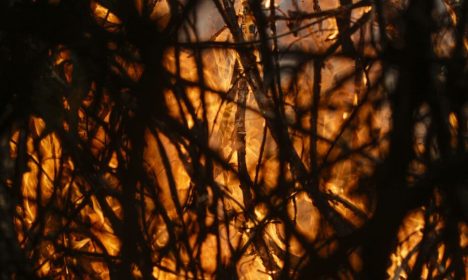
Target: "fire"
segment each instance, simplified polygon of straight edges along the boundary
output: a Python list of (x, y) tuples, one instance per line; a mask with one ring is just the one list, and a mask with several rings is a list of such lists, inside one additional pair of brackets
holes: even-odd
[[(376, 31), (371, 21), (363, 21), (374, 14), (373, 5), (353, 2), (344, 7), (338, 0), (323, 1), (303, 1), (298, 10), (297, 1), (264, 1), (261, 7), (280, 19), (288, 13), (292, 20), (275, 23), (277, 38), (262, 41), (257, 25), (253, 4), (248, 1), (223, 1), (223, 5), (231, 5), (240, 34), (214, 19), (211, 24), (208, 45), (229, 47), (190, 49), (190, 44), (199, 34), (190, 33), (183, 38), (186, 47), (170, 47), (164, 50), (161, 61), (164, 84), (161, 101), (167, 111), (162, 119), (145, 120), (155, 126), (144, 128), (142, 147), (137, 147), (123, 128), (138, 113), (132, 86), (139, 89), (148, 67), (143, 60), (145, 53), (136, 46), (119, 46), (120, 34), (125, 31), (125, 19), (112, 7), (105, 7), (105, 2), (91, 1), (90, 11), (97, 25), (107, 32), (110, 39), (104, 48), (112, 54), (107, 57), (109, 81), (122, 76), (125, 90), (114, 92), (111, 84), (92, 81), (88, 87), (77, 86), (77, 79), (84, 79), (78, 53), (64, 43), (49, 51), (50, 71), (71, 94), (59, 98), (60, 110), (31, 116), (26, 127), (13, 129), (9, 142), (10, 158), (24, 160), (14, 222), (18, 241), (33, 263), (34, 273), (41, 277), (110, 279), (120, 272), (126, 250), (134, 250), (148, 258), (147, 262), (130, 259), (130, 274), (137, 279), (150, 275), (157, 279), (216, 278), (221, 268), (237, 274), (240, 279), (274, 279), (291, 277), (309, 261), (311, 247), (316, 251), (318, 259), (330, 256), (339, 251), (341, 244), (338, 240), (363, 228), (373, 216), (378, 200), (374, 190), (361, 187), (364, 181), (370, 179), (389, 152), (389, 135), (392, 131), (392, 110), (381, 82), (386, 66), (377, 57), (378, 48), (371, 43)], [(391, 254), (387, 274), (394, 279), (406, 279), (419, 264), (422, 248), (433, 253), (433, 260), (422, 260), (421, 278), (440, 276), (453, 260), (446, 256), (448, 242), (438, 240), (448, 222), (439, 209), (448, 200), (436, 191), (430, 206), (419, 207), (405, 216), (398, 230), (395, 250)], [(162, 32), (170, 25), (177, 6), (169, 1), (155, 1), (151, 6), (139, 0), (134, 4), (138, 15), (145, 16)], [(432, 120), (421, 117), (414, 129), (414, 153), (421, 157), (428, 156), (427, 132)], [(140, 149), (141, 170), (129, 198), (125, 196), (133, 151)], [(266, 61), (264, 54), (288, 48), (298, 53), (311, 51), (318, 60), (301, 61), (302, 57), (291, 55)], [(360, 250), (352, 250), (347, 257), (350, 271), (339, 276), (357, 275), (363, 268)], [(456, 112), (449, 112), (446, 119), (454, 148), (462, 121)], [(435, 53), (442, 57), (449, 56), (453, 41), (448, 34), (434, 43)], [(123, 236), (130, 230), (123, 222), (133, 219), (136, 227), (135, 248), (127, 249)], [(351, 54), (361, 53), (366, 58), (358, 61), (349, 54), (321, 56), (329, 51), (346, 53), (344, 39), (349, 36), (353, 50)], [(412, 182), (428, 169), (416, 160), (410, 164)], [(460, 223), (456, 228), (465, 234), (459, 239), (462, 249), (467, 247), (466, 224)], [(285, 68), (284, 73), (270, 73), (267, 62)], [(344, 32), (340, 19), (349, 9), (350, 20)], [(451, 21), (456, 24), (456, 13), (447, 7)], [(300, 65), (298, 73), (287, 72), (287, 67)], [(351, 26), (362, 20), (363, 27), (353, 31)], [(213, 5), (204, 14), (218, 13)], [(311, 14), (324, 13), (319, 22)], [(423, 106), (419, 113), (423, 116), (429, 111)], [(54, 114), (53, 123), (48, 122), (48, 113)], [(236, 49), (235, 43), (248, 47)], [(433, 267), (434, 259), (440, 266)], [(426, 248), (427, 239), (432, 247)]]

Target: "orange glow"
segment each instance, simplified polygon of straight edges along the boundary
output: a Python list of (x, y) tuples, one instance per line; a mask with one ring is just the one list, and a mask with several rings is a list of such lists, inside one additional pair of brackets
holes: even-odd
[[(248, 27), (255, 25), (253, 14), (248, 13), (247, 2), (235, 1), (237, 16), (245, 41), (251, 42), (252, 66), (247, 64), (237, 49), (206, 48), (197, 52), (182, 48), (168, 47), (161, 58), (166, 88), (161, 93), (161, 107), (167, 108), (168, 122), (145, 129), (141, 155), (143, 179), (134, 183), (132, 197), (124, 197), (127, 177), (118, 175), (120, 171), (131, 168), (131, 156), (135, 146), (129, 139), (133, 135), (117, 134), (116, 130), (135, 115), (128, 91), (114, 93), (104, 85), (93, 83), (77, 106), (69, 95), (62, 98), (59, 125), (54, 126), (38, 115), (30, 117), (27, 130), (15, 129), (10, 138), (9, 149), (12, 160), (19, 156), (21, 137), (25, 135), (27, 165), (21, 181), (21, 200), (16, 207), (15, 226), (18, 241), (36, 261), (35, 273), (42, 277), (60, 275), (60, 279), (76, 279), (72, 268), (78, 266), (97, 279), (110, 279), (114, 269), (120, 265), (126, 242), (118, 237), (128, 230), (122, 223), (127, 217), (124, 209), (134, 207), (140, 242), (147, 244), (152, 276), (157, 279), (215, 279), (218, 267), (229, 267), (245, 280), (278, 279), (280, 271), (287, 265), (301, 267), (308, 261), (305, 244), (316, 250), (319, 257), (330, 256), (341, 244), (334, 238), (345, 236), (359, 229), (374, 216), (376, 202), (375, 190), (362, 189), (362, 182), (370, 177), (388, 153), (391, 128), (391, 108), (381, 87), (374, 87), (380, 78), (384, 66), (378, 61), (372, 64), (360, 65), (348, 55), (332, 55), (323, 60), (319, 68), (311, 61), (305, 62), (298, 74), (296, 84), (290, 83), (291, 75), (285, 71), (280, 81), (259, 89), (249, 79), (249, 67), (254, 68), (260, 79), (273, 79), (274, 74), (263, 69), (258, 33)], [(426, 208), (421, 207), (408, 214), (398, 230), (398, 245), (391, 255), (391, 264), (387, 271), (393, 279), (407, 279), (409, 268), (415, 265), (424, 231), (430, 220), (438, 234), (445, 222), (441, 215), (425, 216)], [(334, 15), (312, 25), (312, 19), (305, 19), (300, 24), (310, 24), (293, 36), (286, 24), (278, 24), (278, 33), (287, 34), (277, 39), (280, 47), (291, 46), (295, 50), (322, 53), (339, 41), (341, 32)], [(125, 83), (139, 86), (147, 69), (137, 48), (130, 45), (131, 60), (118, 53), (107, 57), (112, 74), (126, 77)], [(61, 44), (50, 56), (56, 68), (63, 67), (63, 83), (70, 88), (80, 67), (74, 63), (75, 52)], [(90, 9), (96, 24), (114, 36), (123, 30), (123, 20), (98, 1), (91, 1)], [(170, 1), (156, 1), (147, 16), (162, 31), (172, 19)], [(276, 113), (285, 119), (284, 132), (292, 145), (285, 164), (274, 131)], [(363, 32), (350, 37), (358, 50), (358, 40), (364, 41), (361, 52), (371, 56), (377, 52), (370, 43), (373, 22), (364, 24)], [(425, 155), (426, 122), (416, 124), (414, 151), (418, 156)], [(212, 35), (210, 43), (228, 43), (234, 40), (230, 30), (215, 22), (221, 32)], [(358, 248), (346, 255), (352, 271), (358, 273), (364, 268)], [(283, 98), (280, 112), (263, 108), (260, 99), (274, 100), (275, 94)], [(116, 99), (124, 100), (129, 119), (116, 121)], [(373, 12), (371, 5), (352, 10), (352, 23)], [(436, 258), (444, 266), (452, 260), (443, 258), (446, 244), (435, 244)], [(461, 123), (453, 111), (448, 116), (453, 140)], [(301, 184), (295, 163), (307, 172), (319, 176)], [(135, 278), (144, 278), (143, 264), (133, 260), (131, 272)], [(448, 54), (448, 36), (434, 46), (441, 56)], [(338, 0), (320, 1), (324, 11), (339, 7)], [(439, 274), (425, 263), (421, 274), (425, 278)], [(341, 231), (333, 224), (337, 216), (351, 228)], [(427, 169), (415, 161), (410, 168), (417, 176)], [(135, 6), (140, 15), (144, 15), (145, 1), (137, 0)], [(302, 1), (304, 11), (312, 12), (313, 1)], [(33, 242), (31, 235), (40, 231), (45, 238)], [(313, 78), (319, 74), (321, 79), (317, 94)], [(278, 7), (292, 8), (283, 1), (271, 1)], [(465, 234), (460, 239), (461, 246), (467, 248), (468, 240)], [(448, 10), (451, 20), (456, 23), (455, 11)], [(70, 152), (70, 144), (82, 149), (75, 153)], [(205, 140), (211, 154), (201, 150)], [(116, 42), (107, 44), (109, 50), (117, 49)], [(467, 225), (460, 223), (460, 232), (467, 232)], [(88, 161), (86, 166), (77, 164), (82, 157)], [(246, 192), (243, 187), (249, 179), (250, 188)], [(356, 71), (357, 78), (345, 78)], [(206, 131), (206, 136), (197, 133), (197, 129)], [(210, 183), (200, 184), (200, 177)], [(241, 160), (247, 169), (242, 173)], [(90, 107), (97, 108), (91, 116)], [(167, 250), (171, 245), (178, 250)], [(310, 194), (320, 194), (320, 199)]]

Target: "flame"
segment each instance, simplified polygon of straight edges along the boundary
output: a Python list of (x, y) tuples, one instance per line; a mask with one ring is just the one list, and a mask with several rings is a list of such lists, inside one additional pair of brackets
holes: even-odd
[(418, 244), (422, 239), (423, 235), (424, 221), (424, 213), (422, 209), (419, 209), (407, 215), (400, 230), (398, 234), (399, 245), (396, 251), (391, 255), (392, 264), (388, 271), (390, 275), (394, 275), (395, 279), (402, 277), (407, 278), (406, 274), (404, 271), (406, 265), (414, 265), (417, 250), (415, 249)]
[[(266, 120), (272, 117), (261, 110), (252, 85), (246, 82), (247, 69), (235, 49), (212, 49), (196, 52), (171, 48), (163, 54), (163, 65), (169, 76), (168, 87), (163, 93), (168, 113), (189, 135), (178, 138), (161, 128), (145, 131), (143, 155), (145, 173), (155, 188), (149, 192), (141, 181), (135, 198), (142, 206), (138, 211), (139, 225), (149, 233), (144, 237), (152, 254), (152, 276), (158, 279), (213, 278), (218, 267), (231, 265), (235, 259), (235, 270), (241, 279), (275, 279), (286, 261), (283, 252), (288, 252), (291, 262), (307, 257), (301, 238), (314, 245), (328, 242), (336, 233), (320, 211), (317, 200), (305, 191), (304, 186), (294, 185), (292, 193), (281, 194), (282, 184), (293, 182), (294, 170), (289, 166), (282, 166), (280, 149)], [(112, 271), (108, 264), (121, 257), (123, 244), (115, 224), (123, 220), (124, 212), (119, 197), (124, 187), (115, 171), (125, 167), (127, 150), (122, 149), (104, 153), (113, 143), (109, 131), (113, 110), (111, 93), (104, 89), (98, 105), (98, 122), (89, 124), (87, 108), (96, 102), (96, 84), (92, 84), (77, 113), (77, 134), (80, 141), (90, 143), (90, 154), (96, 158), (104, 158), (105, 168), (92, 179), (73, 175), (75, 171), (87, 167), (77, 166), (58, 133), (50, 132), (44, 118), (37, 116), (31, 117), (26, 138), (27, 171), (22, 174), (21, 203), (17, 206), (15, 224), (19, 241), (25, 249), (32, 246), (31, 234), (41, 230), (45, 236), (33, 250), (37, 274), (43, 276), (72, 274), (70, 267), (81, 266), (94, 278), (109, 279)], [(372, 216), (374, 196), (359, 189), (359, 179), (373, 173), (377, 161), (382, 159), (388, 151), (391, 111), (389, 103), (374, 107), (382, 92), (367, 97), (364, 88), (374, 84), (383, 70), (379, 63), (363, 67), (361, 76), (355, 80), (343, 79), (358, 68), (354, 59), (336, 56), (327, 58), (319, 70), (312, 63), (306, 63), (293, 93), (286, 74), (278, 86), (285, 94), (287, 129), (295, 153), (300, 156), (300, 163), (311, 170), (311, 150), (315, 149), (319, 163), (335, 162), (321, 167), (325, 176), (318, 178), (318, 188), (327, 198), (327, 205), (355, 228), (361, 227)], [(395, 278), (407, 277), (406, 266), (413, 267), (426, 223), (422, 207), (406, 216), (398, 233), (399, 244), (391, 256), (392, 263), (387, 272)], [(331, 17), (309, 27), (305, 41), (296, 41), (293, 35), (281, 37), (278, 43), (284, 46), (293, 44), (300, 50), (324, 51), (339, 39), (340, 33), (336, 21)], [(145, 70), (138, 51), (132, 49), (132, 60), (117, 54), (110, 58), (113, 73), (127, 77), (134, 83), (139, 82)], [(247, 192), (242, 189), (238, 149), (244, 145), (237, 135), (245, 136), (245, 156), (246, 174), (270, 201), (249, 205)], [(98, 25), (111, 33), (121, 32), (122, 21), (116, 14), (96, 1), (91, 1), (91, 11)], [(206, 124), (209, 147), (228, 167), (202, 154), (194, 160), (190, 136), (199, 141), (195, 131)], [(52, 55), (55, 67), (64, 66), (64, 83), (71, 85), (74, 73), (73, 52), (60, 45)], [(172, 15), (168, 1), (157, 1), (148, 14), (160, 29), (165, 29)], [(193, 170), (193, 160), (203, 169), (211, 163), (213, 182), (200, 194), (195, 191), (198, 183), (193, 181), (203, 170)], [(244, 10), (237, 15), (247, 41), (255, 41), (257, 34), (249, 28), (255, 19)], [(23, 131), (15, 130), (10, 140), (10, 157), (16, 159)], [(318, 104), (313, 99), (314, 75), (318, 70), (322, 78)], [(420, 140), (414, 149), (420, 154), (424, 154), (424, 128), (418, 124), (415, 130)], [(362, 261), (358, 251), (349, 254), (349, 262), (355, 271), (362, 270)], [(316, 249), (322, 257), (336, 250), (337, 243), (331, 242)], [(233, 37), (227, 29), (216, 35), (214, 42), (231, 42)], [(371, 5), (353, 11), (353, 21), (372, 11)], [(173, 241), (182, 243), (178, 252), (162, 253)], [(447, 118), (454, 132), (459, 124), (455, 113), (451, 112)], [(340, 7), (338, 1), (322, 1), (322, 10)], [(288, 1), (265, 1), (265, 7), (282, 7)], [(264, 79), (259, 52), (255, 50), (257, 70)], [(131, 270), (134, 276), (142, 277), (141, 267), (135, 263)], [(68, 112), (72, 111), (71, 101), (65, 97), (62, 108)], [(138, 0), (135, 4), (140, 14), (145, 13), (144, 1)], [(437, 246), (437, 259), (441, 261), (446, 245)], [(245, 107), (244, 124), (237, 119), (240, 107)], [(286, 210), (287, 217), (275, 217), (272, 213), (279, 209)], [(289, 235), (285, 219), (290, 220), (296, 233)], [(183, 208), (188, 205), (204, 213), (203, 217)], [(74, 215), (76, 221), (67, 224), (65, 215)], [(63, 121), (64, 130), (71, 131), (71, 122)], [(310, 131), (315, 125), (318, 136), (313, 140)], [(426, 265), (422, 273), (425, 278), (432, 273)], [(64, 248), (77, 254), (64, 255), (60, 250)], [(180, 269), (191, 265), (198, 267), (193, 271)], [(312, 1), (305, 1), (304, 10), (312, 7)], [(245, 105), (239, 104), (241, 94), (245, 94)], [(372, 137), (376, 137), (378, 144), (369, 146)], [(343, 158), (351, 150), (362, 151)], [(211, 228), (204, 237), (201, 228)], [(244, 248), (239, 255), (234, 254), (234, 249)], [(108, 44), (109, 49), (116, 49), (115, 42)], [(294, 125), (301, 125), (304, 130), (295, 130)], [(466, 248), (467, 240), (465, 235), (461, 241)], [(178, 237), (183, 229), (188, 236)], [(174, 86), (181, 82), (186, 85), (182, 88)], [(200, 263), (192, 264), (193, 258), (198, 258)], [(319, 116), (313, 119), (314, 108)], [(370, 34), (360, 35), (370, 40)], [(286, 27), (280, 26), (281, 31), (287, 32)], [(56, 246), (49, 240), (58, 240)], [(266, 97), (274, 94), (267, 90)], [(353, 129), (345, 129), (350, 123)]]
[[(209, 145), (232, 166), (237, 164), (236, 142), (231, 138), (236, 127), (235, 116), (237, 107), (232, 100), (223, 101), (233, 84), (234, 65), (240, 61), (234, 50), (210, 50), (202, 53), (203, 73), (197, 71), (195, 56), (189, 52), (182, 51), (178, 53), (171, 49), (164, 55), (164, 65), (171, 74), (195, 85), (186, 88), (187, 104), (178, 104), (178, 93), (171, 90), (165, 92), (165, 101), (170, 115), (191, 130), (205, 117), (209, 128)], [(196, 230), (189, 238), (191, 254), (185, 247), (180, 253), (182, 260), (188, 264), (191, 255), (200, 252), (203, 275), (208, 278), (219, 265), (215, 256), (220, 253), (222, 262), (228, 264), (232, 256), (229, 247), (247, 246), (247, 253), (240, 257), (236, 269), (242, 279), (272, 279), (264, 260), (259, 254), (255, 245), (249, 244), (253, 231), (261, 223), (267, 223), (261, 233), (270, 245), (285, 250), (288, 245), (288, 250), (297, 257), (303, 256), (304, 250), (297, 239), (293, 236), (286, 246), (284, 225), (278, 221), (272, 222), (264, 220), (269, 210), (267, 206), (260, 204), (255, 207), (254, 216), (231, 220), (225, 225), (219, 225), (220, 240), (210, 233), (201, 244), (195, 243), (197, 236)], [(166, 134), (159, 131), (147, 131), (145, 137), (146, 145), (144, 157), (148, 174), (153, 174), (158, 187), (158, 200), (170, 219), (189, 224), (195, 217), (188, 214), (179, 215), (178, 205), (185, 205), (190, 198), (191, 187), (191, 172), (181, 158), (188, 153), (186, 147), (176, 145)], [(63, 245), (79, 252), (104, 253), (110, 256), (119, 256), (122, 242), (115, 235), (113, 226), (103, 208), (107, 207), (120, 219), (123, 211), (118, 200), (110, 196), (103, 198), (86, 194), (90, 187), (87, 183), (67, 178), (60, 195), (72, 195), (82, 223), (91, 229), (88, 234), (72, 234), (66, 237)], [(18, 210), (24, 224), (18, 221), (19, 238), (22, 242), (38, 217), (38, 204), (45, 205), (52, 197), (54, 181), (59, 168), (61, 155), (61, 142), (55, 134), (49, 134), (40, 140), (40, 151), (34, 151), (33, 136), (28, 138), (28, 152), (33, 159), (28, 163), (30, 170), (23, 175), (23, 205)], [(245, 115), (246, 163), (250, 177), (254, 179), (264, 136), (265, 144), (259, 178), (263, 183), (267, 191), (273, 191), (278, 182), (279, 164), (277, 146), (270, 135), (264, 135), (265, 121), (261, 114), (250, 87), (246, 85), (246, 111)], [(320, 214), (313, 201), (305, 192), (299, 191), (288, 200), (287, 208), (291, 219), (295, 220), (298, 231), (312, 241), (318, 237)], [(206, 223), (212, 223), (215, 214), (219, 220), (242, 210), (246, 207), (244, 194), (239, 187), (240, 182), (236, 174), (215, 164), (215, 182), (220, 185), (228, 196), (217, 214), (208, 213)], [(169, 241), (168, 229), (161, 217), (152, 218), (156, 205), (148, 196), (144, 200), (146, 213), (141, 213), (147, 221), (153, 219), (149, 226), (154, 234), (151, 238), (152, 246), (163, 248)], [(92, 9), (98, 23), (110, 32), (117, 32), (121, 22), (118, 17), (100, 4), (93, 2)], [(117, 55), (113, 58), (116, 63), (115, 72), (125, 74), (137, 83), (144, 69), (138, 62), (130, 62)], [(322, 117), (319, 121), (319, 130), (330, 139), (335, 136), (342, 122), (332, 113), (320, 108)], [(177, 267), (172, 257), (164, 257), (159, 266), (153, 267), (153, 276), (162, 279), (174, 279), (187, 274), (172, 272)], [(90, 139), (92, 155), (98, 156), (109, 143), (109, 137), (103, 126), (96, 126), (95, 135)], [(40, 252), (43, 256), (40, 260), (45, 262), (38, 271), (39, 275), (47, 275), (54, 270), (60, 270), (52, 262), (56, 249), (48, 244)], [(327, 62), (330, 68), (324, 74), (324, 87), (331, 87), (337, 71), (342, 74), (347, 70), (343, 63), (331, 60)], [(311, 103), (308, 92), (311, 83), (305, 80), (308, 73), (303, 78), (305, 86), (296, 98), (287, 101), (297, 107), (308, 107)], [(325, 183), (325, 189), (336, 195), (346, 195), (350, 185), (355, 184), (350, 181), (346, 184), (335, 180)], [(298, 153), (308, 153), (309, 145), (307, 137), (299, 135), (294, 138), (294, 146)], [(90, 269), (103, 278), (109, 278), (109, 269), (104, 262), (92, 262)], [(56, 66), (72, 60), (72, 55), (65, 47), (56, 57)], [(44, 120), (34, 117), (30, 125), (40, 136), (46, 126)], [(110, 172), (101, 176), (112, 189), (119, 190), (120, 184)], [(348, 195), (346, 202), (364, 210), (368, 206), (359, 198)], [(119, 155), (115, 151), (109, 156), (108, 167), (112, 170), (119, 168)], [(350, 219), (356, 219), (348, 208), (337, 202), (336, 209)], [(332, 172), (335, 177), (349, 176), (350, 170), (344, 166)], [(280, 268), (285, 264), (280, 256), (273, 254), (274, 264)], [(110, 112), (103, 110), (101, 114), (103, 123), (109, 123)], [(69, 64), (66, 72), (67, 82), (71, 81), (73, 65)], [(76, 167), (69, 157), (66, 164), (71, 174)], [(357, 95), (350, 95), (347, 102), (356, 106)], [(325, 143), (320, 142), (319, 153), (324, 154), (327, 148)], [(229, 40), (229, 33), (218, 35), (217, 40)], [(86, 120), (86, 113), (81, 108), (79, 114), (81, 122)], [(291, 122), (297, 118), (294, 111), (289, 111)], [(78, 131), (82, 138), (90, 137), (86, 131)], [(298, 121), (309, 124), (307, 115)], [(209, 192), (204, 200), (212, 200), (213, 194)], [(175, 184), (175, 194), (171, 188), (171, 179)], [(197, 84), (202, 79), (206, 90)], [(349, 112), (343, 112), (343, 120), (347, 119)], [(163, 164), (165, 156), (169, 159), (169, 165)], [(47, 231), (54, 232), (54, 227), (50, 224)], [(133, 273), (141, 274), (136, 267)], [(35, 180), (40, 172), (40, 182)], [(37, 201), (39, 193), (42, 201)], [(245, 232), (238, 229), (245, 227)], [(13, 144), (12, 151), (17, 148)], [(219, 246), (222, 252), (217, 252)], [(246, 21), (253, 19), (246, 17)]]
[(99, 3), (96, 1), (91, 1), (91, 9), (96, 20), (99, 25), (100, 25), (108, 31), (111, 32), (115, 32), (119, 31), (122, 22), (119, 17), (112, 12), (107, 8), (103, 6)]

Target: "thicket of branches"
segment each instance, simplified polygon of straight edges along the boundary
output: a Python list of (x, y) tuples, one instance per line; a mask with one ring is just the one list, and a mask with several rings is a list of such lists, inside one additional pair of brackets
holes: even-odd
[[(201, 278), (232, 279), (270, 276), (274, 279), (382, 279), (389, 278), (466, 279), (466, 252), (468, 205), (467, 102), (467, 0), (387, 0), (286, 1), (180, 0), (12, 0), (0, 2), (0, 275), (2, 279), (58, 278), (63, 279)], [(418, 233), (420, 237), (404, 254), (397, 248)], [(406, 219), (417, 212), (422, 221), (416, 229)], [(415, 229), (404, 241), (402, 231)], [(403, 256), (388, 273), (398, 253)]]

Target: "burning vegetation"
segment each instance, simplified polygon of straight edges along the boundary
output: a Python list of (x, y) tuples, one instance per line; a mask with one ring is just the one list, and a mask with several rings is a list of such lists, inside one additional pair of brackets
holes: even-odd
[(466, 279), (468, 230), (468, 105), (467, 32), (468, 0), (288, 0), (8, 0), (0, 3), (0, 251), (0, 279), (369, 279)]

